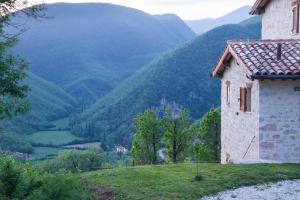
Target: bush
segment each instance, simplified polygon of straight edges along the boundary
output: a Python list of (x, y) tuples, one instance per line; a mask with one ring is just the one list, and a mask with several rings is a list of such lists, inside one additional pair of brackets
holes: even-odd
[(75, 179), (72, 175), (68, 174), (59, 174), (51, 175), (27, 163), (23, 164), (15, 159), (11, 156), (8, 156), (0, 152), (0, 199), (3, 200), (54, 200), (77, 200), (88, 199), (88, 194), (83, 186), (81, 180)]
[(96, 149), (90, 149), (88, 150), (67, 150), (60, 153), (58, 155), (55, 159), (51, 160), (45, 162), (42, 166), (46, 171), (51, 172), (65, 171), (70, 172), (79, 172), (96, 170), (102, 168), (106, 163), (106, 155), (102, 150)]

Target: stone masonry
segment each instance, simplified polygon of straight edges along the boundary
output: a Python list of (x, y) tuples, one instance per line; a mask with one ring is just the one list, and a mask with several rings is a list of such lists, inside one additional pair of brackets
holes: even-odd
[[(252, 94), (252, 112), (241, 112), (239, 107), (240, 103), (239, 101), (240, 93), (240, 87), (246, 87), (246, 83), (252, 83), (252, 81), (246, 77), (245, 70), (243, 66), (238, 65), (235, 59), (232, 59), (231, 63), (230, 68), (226, 70), (223, 76), (222, 80), (221, 105), (222, 119), (221, 124), (222, 134), (221, 139), (222, 143), (221, 162), (224, 163), (232, 162), (233, 163), (244, 163), (246, 162), (251, 163), (256, 162), (259, 158), (259, 143), (258, 145), (259, 137), (258, 131), (259, 129), (259, 119), (258, 115), (259, 111), (259, 81), (253, 81)], [(227, 105), (226, 98), (226, 81), (230, 81), (230, 98), (231, 100), (230, 105)], [(247, 153), (248, 146), (249, 148)]]
[(300, 39), (300, 35), (296, 33), (296, 35), (292, 33), (292, 26), (293, 22), (292, 15), (292, 0), (272, 0), (272, 2), (267, 6), (265, 11), (263, 15), (262, 16), (262, 39)]
[(277, 162), (300, 163), (300, 91), (296, 91), (299, 86), (300, 90), (300, 80), (295, 81), (291, 80), (284, 81), (280, 80), (274, 81), (260, 81), (260, 95), (259, 128), (259, 151), (261, 162)]

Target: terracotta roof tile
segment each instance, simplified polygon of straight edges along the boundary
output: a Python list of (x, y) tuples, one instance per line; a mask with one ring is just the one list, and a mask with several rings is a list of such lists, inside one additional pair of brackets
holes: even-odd
[[(259, 75), (267, 76), (274, 76), (283, 75), (281, 76), (290, 75), (300, 75), (300, 40), (250, 40), (242, 41), (236, 40), (238, 41), (228, 41), (228, 47), (230, 51), (232, 51), (234, 57), (237, 56), (239, 60), (243, 63), (247, 70), (249, 76), (261, 76)], [(280, 44), (281, 46), (281, 59), (277, 59), (278, 51)]]

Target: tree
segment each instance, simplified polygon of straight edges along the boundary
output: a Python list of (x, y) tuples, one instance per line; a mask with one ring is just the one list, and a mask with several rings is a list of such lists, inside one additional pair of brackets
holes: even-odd
[(207, 161), (220, 161), (221, 143), (221, 114), (220, 109), (213, 109), (210, 111), (202, 118), (200, 123), (197, 129), (197, 134), (202, 143), (201, 145), (197, 145), (196, 150), (198, 156), (200, 160)]
[(164, 132), (165, 130), (164, 136), (166, 143), (167, 151), (169, 158), (173, 161), (171, 162), (175, 163), (183, 158), (185, 152), (188, 148), (190, 143), (191, 143), (191, 139), (194, 132), (194, 128), (191, 123), (189, 110), (185, 109), (182, 110), (178, 109), (171, 109), (170, 107), (166, 109), (164, 116), (163, 122)]
[(161, 120), (157, 118), (156, 114), (154, 110), (150, 109), (141, 114), (138, 115), (135, 122), (135, 125), (137, 132), (133, 142), (132, 153), (134, 159), (137, 163), (142, 164), (156, 164), (158, 160), (157, 156), (160, 145), (162, 134)]
[[(24, 27), (20, 24), (16, 24), (11, 21), (11, 18), (17, 15), (27, 16), (34, 17), (38, 17), (42, 7), (30, 5), (27, 1), (11, 0), (4, 0), (0, 2), (0, 119), (10, 118), (20, 113), (24, 113), (29, 110), (29, 104), (24, 98), (26, 97), (29, 90), (29, 87), (23, 84), (22, 81), (26, 76), (26, 71), (28, 64), (25, 60), (19, 57), (14, 56), (7, 52), (15, 45), (18, 40), (18, 36), (24, 31)], [(10, 32), (4, 31), (8, 29), (10, 30)]]
[(51, 160), (45, 162), (42, 166), (46, 171), (51, 172), (66, 171), (71, 172), (75, 172), (90, 171), (94, 170), (99, 169), (106, 163), (106, 157), (105, 152), (99, 149), (90, 149), (86, 150), (67, 150), (59, 153), (57, 157), (55, 159)]

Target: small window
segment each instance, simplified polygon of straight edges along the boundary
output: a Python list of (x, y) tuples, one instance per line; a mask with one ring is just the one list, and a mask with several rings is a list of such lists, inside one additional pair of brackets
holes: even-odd
[(252, 102), (251, 103), (252, 95), (252, 88), (250, 87), (244, 87), (240, 88), (240, 110), (243, 112), (251, 112)]
[(292, 10), (293, 14), (293, 24), (292, 31), (294, 34), (298, 34), (299, 32), (299, 4), (295, 5), (293, 8), (293, 12)]
[(240, 110), (243, 112), (247, 111), (246, 110), (246, 99), (247, 95), (246, 97), (247, 89), (243, 87), (241, 88), (240, 89)]
[(231, 97), (231, 88), (230, 85), (231, 87), (231, 82), (230, 81), (226, 81), (226, 102), (228, 106), (230, 105)]

